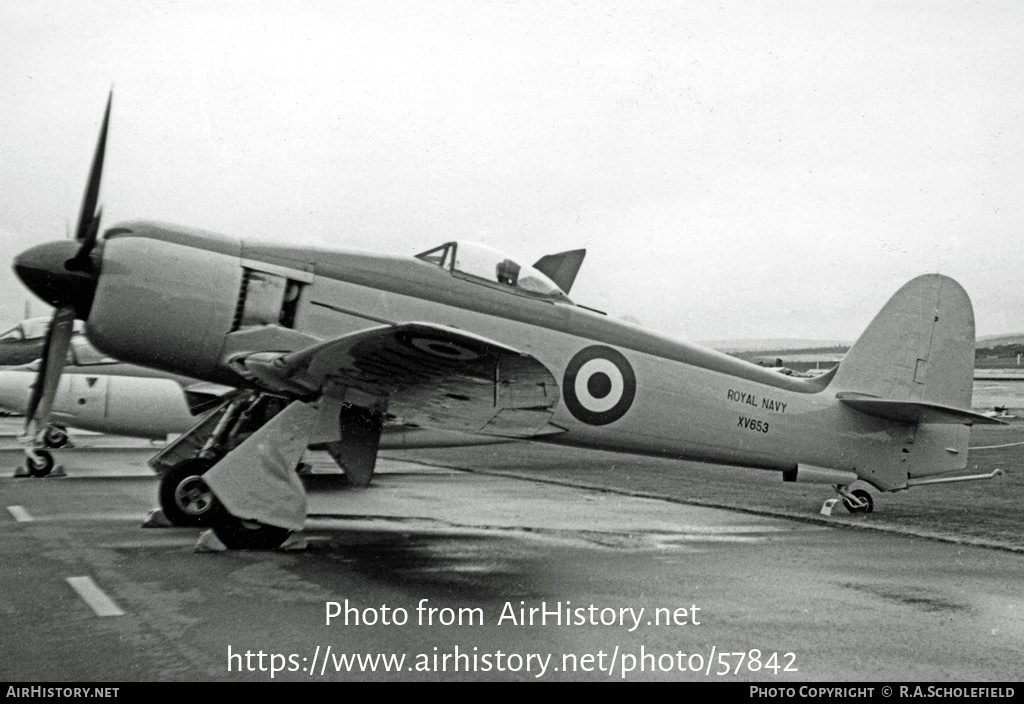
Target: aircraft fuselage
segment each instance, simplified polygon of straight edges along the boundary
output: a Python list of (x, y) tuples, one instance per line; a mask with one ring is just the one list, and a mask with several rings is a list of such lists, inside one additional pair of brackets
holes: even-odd
[(420, 259), (333, 250), (255, 245), (230, 237), (148, 222), (128, 222), (110, 229), (103, 244), (102, 271), (86, 330), (96, 347), (116, 358), (222, 384), (247, 385), (228, 363), (233, 356), (249, 351), (288, 351), (386, 323), (428, 322), (453, 327), (500, 342), (538, 359), (557, 379), (559, 399), (543, 441), (599, 449), (787, 471), (801, 464), (854, 472), (882, 490), (904, 487), (908, 477), (952, 471), (966, 466), (968, 427), (961, 425), (920, 425), (894, 422), (857, 411), (836, 401), (829, 375), (816, 379), (794, 379), (734, 358), (660, 335), (563, 300), (533, 296), (457, 274)]

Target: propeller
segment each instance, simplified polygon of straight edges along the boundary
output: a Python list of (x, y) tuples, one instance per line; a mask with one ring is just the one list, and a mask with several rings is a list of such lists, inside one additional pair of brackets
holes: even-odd
[(26, 409), (25, 435), (32, 438), (46, 426), (64, 366), (76, 318), (86, 320), (91, 308), (99, 272), (99, 258), (96, 253), (102, 209), (97, 207), (112, 99), (110, 92), (86, 187), (74, 240), (59, 240), (39, 245), (19, 254), (14, 261), (14, 272), (32, 292), (55, 308), (44, 345), (42, 361)]
[(49, 325), (37, 378), (32, 387), (26, 413), (25, 435), (30, 438), (35, 438), (46, 426), (67, 355), (75, 318), (74, 306), (64, 306), (56, 309)]
[(102, 208), (97, 209), (98, 197), (102, 173), (112, 97), (112, 90), (109, 95), (84, 197), (75, 239), (81, 244), (74, 257), (65, 263), (65, 268), (69, 271), (86, 271), (91, 269), (92, 263), (89, 256), (95, 247), (97, 241), (102, 212)]

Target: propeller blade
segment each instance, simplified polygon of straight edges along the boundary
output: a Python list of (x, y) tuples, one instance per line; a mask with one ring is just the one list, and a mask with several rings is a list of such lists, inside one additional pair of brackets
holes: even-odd
[(33, 386), (26, 411), (26, 435), (32, 436), (47, 423), (57, 389), (66, 360), (75, 318), (75, 307), (70, 305), (65, 305), (56, 310), (50, 324), (45, 342), (40, 366), (36, 380)]
[(102, 174), (112, 97), (112, 90), (108, 96), (108, 100), (94, 157), (87, 184), (75, 237), (80, 246), (76, 254), (66, 265), (69, 270), (83, 270), (89, 266), (88, 256), (95, 246), (99, 230), (101, 211), (96, 211)]

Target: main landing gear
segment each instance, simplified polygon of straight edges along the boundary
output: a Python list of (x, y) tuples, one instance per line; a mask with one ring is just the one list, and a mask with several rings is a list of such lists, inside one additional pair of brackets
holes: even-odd
[(161, 476), (158, 497), (161, 510), (172, 525), (186, 527), (211, 526), (219, 503), (203, 478), (204, 474), (223, 457), (276, 415), (288, 403), (280, 398), (257, 392), (241, 392), (224, 403), (187, 433), (176, 440), (148, 462)]
[(213, 465), (213, 459), (196, 457), (180, 461), (165, 472), (161, 478), (158, 495), (160, 505), (165, 517), (175, 526), (201, 526), (208, 525), (216, 499), (204, 480), (202, 475)]
[[(302, 530), (306, 520), (307, 500), (304, 486), (298, 475), (302, 457), (310, 443), (311, 431), (318, 417), (319, 407), (295, 400), (219, 461), (205, 476), (206, 482), (218, 497), (211, 518), (213, 533), (226, 547), (236, 549), (270, 549), (282, 547), (292, 532)], [(210, 535), (200, 539), (207, 542)]]
[(230, 399), (150, 461), (150, 466), (162, 475), (159, 495), (161, 510), (174, 526), (210, 526), (223, 545), (233, 549), (268, 549), (281, 547), (292, 532), (301, 530), (305, 522), (307, 501), (300, 475), (303, 453), (311, 446), (327, 450), (355, 487), (366, 487), (373, 473), (379, 445), (383, 414), (380, 410), (325, 400), (313, 405), (258, 392), (245, 391)]
[(261, 523), (257, 521), (241, 519), (228, 512), (220, 502), (214, 499), (214, 504), (210, 514), (210, 522), (217, 536), (227, 549), (271, 550), (280, 547), (289, 537), (292, 531), (288, 529)]

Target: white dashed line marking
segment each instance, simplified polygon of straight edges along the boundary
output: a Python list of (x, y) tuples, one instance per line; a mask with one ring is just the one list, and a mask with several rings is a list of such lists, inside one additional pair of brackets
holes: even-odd
[(8, 506), (7, 509), (17, 522), (32, 522), (34, 519), (25, 508), (19, 505), (15, 505), (13, 506)]
[(124, 615), (123, 611), (87, 576), (66, 577), (68, 583), (93, 610), (99, 617)]

